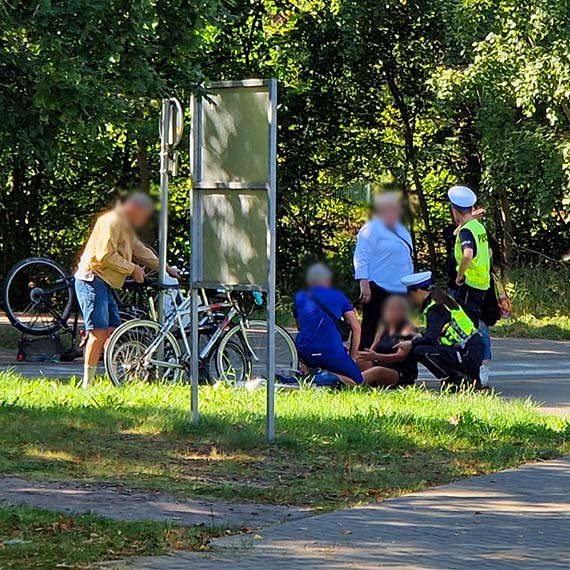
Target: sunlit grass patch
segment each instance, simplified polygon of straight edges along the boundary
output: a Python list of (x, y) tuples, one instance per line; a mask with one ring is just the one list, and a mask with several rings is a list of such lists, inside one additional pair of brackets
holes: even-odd
[(557, 315), (546, 317), (537, 317), (528, 314), (524, 314), (511, 320), (499, 321), (493, 329), (492, 334), (498, 337), (530, 338), (554, 340), (570, 340), (570, 316), (564, 315)]
[(102, 380), (84, 392), (74, 385), (47, 380), (28, 381), (10, 372), (0, 374), (0, 471), (35, 478), (103, 481), (135, 488), (161, 490), (187, 497), (206, 496), (226, 499), (302, 504), (326, 509), (396, 495), (466, 476), (499, 470), (529, 460), (553, 457), (569, 451), (569, 424), (561, 418), (540, 416), (530, 401), (503, 401), (499, 396), (475, 394), (438, 394), (421, 389), (386, 392), (363, 389), (336, 392), (308, 389), (277, 395), (277, 440), (271, 445), (265, 442), (265, 393), (226, 388), (200, 388), (200, 425), (190, 424), (190, 387), (136, 384), (117, 389)]

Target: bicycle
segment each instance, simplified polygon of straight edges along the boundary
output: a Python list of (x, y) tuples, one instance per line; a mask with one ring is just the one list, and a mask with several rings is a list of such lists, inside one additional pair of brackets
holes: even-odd
[[(115, 386), (134, 380), (180, 382), (191, 366), (191, 350), (187, 327), (191, 309), (191, 301), (189, 297), (181, 301), (173, 292), (178, 287), (164, 286), (166, 293), (170, 296), (173, 309), (163, 326), (155, 320), (138, 319), (122, 324), (112, 335), (107, 346), (104, 359), (106, 371)], [(209, 304), (203, 293), (203, 304), (198, 307), (200, 352), (198, 356), (202, 374), (208, 381), (221, 380), (233, 383), (242, 383), (251, 377), (254, 363), (259, 369), (261, 365), (262, 350), (254, 338), (261, 338), (265, 347), (267, 335), (267, 324), (263, 321), (247, 321), (254, 307), (246, 309), (242, 294), (228, 295), (226, 302)], [(297, 351), (292, 338), (283, 328), (276, 327), (276, 343), (279, 347), (280, 367), (295, 370), (298, 365)], [(237, 316), (239, 322), (228, 330), (228, 326)], [(229, 309), (222, 317), (219, 311)], [(250, 330), (263, 334), (249, 334)]]
[[(48, 258), (38, 257), (30, 257), (19, 262), (10, 269), (4, 281), (3, 292), (3, 300), (5, 311), (12, 325), (23, 333), (33, 336), (42, 336), (62, 332), (72, 332), (75, 338), (77, 330), (77, 306), (74, 287), (74, 276), (70, 274), (57, 262)], [(117, 299), (122, 321), (148, 315), (147, 291), (144, 285), (138, 284), (129, 278), (120, 292), (113, 292)], [(73, 329), (67, 325), (74, 308), (76, 312)]]

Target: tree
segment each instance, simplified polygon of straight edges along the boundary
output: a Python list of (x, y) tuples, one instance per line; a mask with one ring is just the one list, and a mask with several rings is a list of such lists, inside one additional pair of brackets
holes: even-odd
[(205, 24), (212, 25), (224, 9), (219, 0), (184, 1), (180, 0), (152, 1), (114, 0), (110, 2), (56, 0), (34, 4), (18, 2), (5, 5), (0, 40), (0, 105), (2, 124), (0, 131), (0, 199), (4, 206), (1, 216), (0, 245), (3, 267), (30, 253), (48, 253), (55, 248), (67, 257), (79, 246), (89, 215), (109, 202), (114, 189), (141, 184), (144, 189), (149, 188), (153, 164), (148, 152), (157, 140), (158, 99), (167, 94), (178, 94), (184, 101), (203, 78), (195, 57)]

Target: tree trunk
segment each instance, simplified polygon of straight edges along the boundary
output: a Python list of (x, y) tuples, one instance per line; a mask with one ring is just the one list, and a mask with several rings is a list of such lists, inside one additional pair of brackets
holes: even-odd
[(137, 138), (137, 159), (139, 170), (139, 177), (140, 191), (148, 193), (150, 189), (150, 171), (147, 154), (146, 144), (141, 138)]
[(432, 271), (437, 271), (437, 257), (434, 238), (432, 230), (427, 202), (418, 169), (417, 156), (417, 151), (414, 141), (414, 134), (412, 126), (412, 119), (408, 108), (396, 82), (391, 65), (384, 63), (384, 69), (387, 83), (396, 106), (402, 119), (404, 134), (405, 150), (406, 160), (411, 169), (412, 180), (418, 197), (422, 219), (425, 227), (430, 264)]

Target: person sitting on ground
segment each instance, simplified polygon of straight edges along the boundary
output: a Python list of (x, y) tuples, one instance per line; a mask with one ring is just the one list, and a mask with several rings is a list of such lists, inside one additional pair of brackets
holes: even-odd
[(412, 350), (415, 357), (422, 364), (442, 383), (442, 387), (459, 387), (469, 383), (476, 387), (480, 387), (479, 376), (479, 369), (483, 360), (484, 346), (477, 328), (460, 305), (443, 290), (432, 286), (432, 275), (429, 271), (410, 275), (401, 280), (408, 290), (410, 298), (414, 304), (420, 307), (426, 322), (425, 332), (411, 340), (404, 340), (395, 346), (399, 349)]
[[(294, 303), (294, 314), (299, 332), (295, 340), (300, 359), (308, 368), (317, 368), (336, 374), (343, 384), (351, 386), (362, 383), (362, 375), (355, 361), (360, 340), (360, 326), (352, 305), (342, 292), (332, 287), (332, 273), (326, 265), (318, 263), (311, 266), (306, 273), (307, 288), (296, 295)], [(342, 319), (347, 322), (352, 330), (349, 352), (345, 347), (336, 322)]]
[(383, 387), (409, 386), (414, 384), (418, 375), (418, 365), (411, 348), (393, 348), (403, 340), (411, 340), (417, 332), (410, 319), (409, 312), (409, 302), (402, 296), (391, 296), (385, 302), (380, 326), (372, 344), (371, 348), (359, 352), (357, 363), (363, 372), (364, 385)]

